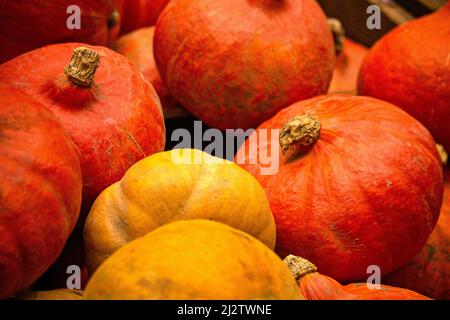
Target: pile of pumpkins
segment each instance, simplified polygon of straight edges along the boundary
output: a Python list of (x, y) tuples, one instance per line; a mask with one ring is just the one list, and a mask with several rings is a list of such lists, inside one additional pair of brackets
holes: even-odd
[[(450, 299), (450, 169), (445, 169), (446, 150), (450, 150), (450, 3), (432, 14), (401, 25), (382, 38), (369, 50), (346, 39), (335, 20), (330, 23), (315, 0), (97, 0), (80, 0), (82, 29), (66, 29), (67, 8), (73, 1), (55, 0), (50, 3), (27, 1), (0, 1), (0, 268), (0, 299)], [(280, 134), (261, 143), (251, 143), (252, 136), (240, 147), (233, 163), (194, 149), (164, 150), (166, 137), (164, 115), (181, 106), (214, 129), (257, 128), (253, 136), (268, 131)], [(78, 250), (84, 290), (59, 289), (36, 292), (32, 290), (47, 271), (61, 264), (69, 250)], [(279, 170), (264, 176), (265, 157), (278, 149)], [(379, 267), (382, 284), (374, 289), (366, 285), (369, 266)], [(72, 246), (74, 236), (80, 236), (81, 242)]]

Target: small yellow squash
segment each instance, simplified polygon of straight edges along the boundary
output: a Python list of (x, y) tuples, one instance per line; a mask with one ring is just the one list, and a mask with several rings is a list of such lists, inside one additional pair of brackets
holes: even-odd
[(187, 149), (179, 149), (153, 155), (139, 162), (129, 169), (122, 180), (107, 188), (96, 200), (86, 221), (84, 236), (88, 268), (91, 273), (110, 255), (129, 241), (145, 235), (160, 226), (177, 220), (202, 219), (218, 221), (243, 231), (255, 237), (272, 249), (275, 247), (276, 231), (274, 219), (264, 190), (254, 177), (234, 163), (211, 156), (199, 150)]
[(301, 299), (302, 297), (295, 280), (277, 255), (255, 238), (241, 231), (217, 222), (206, 220), (187, 220), (174, 222), (161, 227), (150, 233), (123, 246), (102, 264), (93, 275), (87, 286), (84, 298), (88, 299), (177, 300), (246, 299)]

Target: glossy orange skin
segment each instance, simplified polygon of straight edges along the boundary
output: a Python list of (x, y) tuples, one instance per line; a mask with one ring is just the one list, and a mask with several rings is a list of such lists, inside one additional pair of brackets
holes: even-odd
[(65, 66), (70, 62), (73, 50), (83, 44), (69, 43), (49, 46), (27, 53), (0, 66), (0, 82), (19, 89), (22, 93), (30, 96), (53, 111), (67, 130), (79, 150), (83, 175), (83, 213), (87, 214), (91, 205), (101, 191), (113, 183), (121, 179), (126, 170), (136, 162), (152, 154), (163, 150), (165, 143), (165, 127), (160, 102), (153, 88), (129, 60), (107, 48), (82, 45), (93, 49), (101, 55), (101, 61), (96, 73), (94, 85), (90, 88), (79, 87), (69, 81), (63, 71)]
[(121, 29), (121, 34), (125, 34), (140, 28), (151, 26), (155, 25), (158, 17), (169, 1), (170, 0), (125, 0), (123, 6), (123, 17)]
[[(18, 1), (0, 0), (0, 44), (0, 64), (23, 53), (52, 43), (73, 42), (84, 42), (95, 45), (111, 45), (117, 36), (120, 28), (120, 15), (115, 26), (107, 22), (114, 11), (120, 12), (121, 3), (126, 0), (79, 0), (75, 1), (69, 0), (55, 0), (47, 1), (25, 0)], [(78, 5), (81, 10), (81, 30), (68, 30), (67, 21), (72, 14), (67, 14), (67, 8), (72, 5)]]
[(426, 245), (419, 255), (402, 268), (388, 275), (382, 279), (384, 283), (404, 287), (419, 292), (435, 299), (443, 299), (450, 300), (450, 171), (445, 171), (444, 199), (439, 220), (436, 227)]
[(357, 90), (358, 75), (362, 63), (369, 50), (369, 49), (358, 43), (346, 38), (344, 42), (344, 47), (342, 52), (337, 57), (335, 68), (329, 90), (329, 93), (345, 93), (356, 94)]
[(173, 97), (187, 109), (210, 126), (222, 129), (255, 127), (281, 109), (297, 101), (327, 92), (333, 70), (335, 58), (333, 39), (325, 16), (315, 0), (244, 0), (240, 1), (218, 0), (172, 0), (159, 17), (156, 27), (154, 43), (155, 58), (162, 77)]
[(335, 280), (329, 277), (316, 272), (303, 276), (298, 282), (301, 293), (308, 300), (431, 300), (427, 297), (406, 289), (383, 285), (378, 289), (369, 289), (366, 283), (357, 283), (344, 286)]
[(372, 96), (395, 104), (402, 108), (425, 125), (430, 131), (438, 143), (442, 144), (446, 150), (450, 150), (450, 132), (449, 128), (450, 116), (450, 2), (443, 9), (431, 15), (407, 23), (395, 29), (383, 38), (371, 49), (362, 66), (359, 79), (359, 91), (361, 95)]
[(176, 105), (176, 101), (171, 96), (168, 92), (161, 78), (156, 66), (153, 53), (153, 42), (155, 27), (149, 27), (147, 28), (142, 28), (121, 37), (117, 41), (114, 47), (117, 52), (125, 56), (135, 63), (144, 76), (154, 87), (161, 101), (162, 106), (165, 113), (174, 109)]
[(81, 171), (77, 150), (65, 131), (51, 112), (17, 90), (0, 86), (0, 173), (2, 178), (0, 185), (0, 299), (5, 298), (31, 285), (57, 258), (76, 223), (80, 211), (82, 186)]
[(261, 175), (261, 163), (251, 164), (247, 155), (266, 155), (273, 142), (278, 144), (278, 140), (259, 145), (246, 142), (236, 154), (236, 162), (252, 173), (266, 190), (277, 227), (277, 251), (282, 258), (291, 253), (313, 261), (323, 273), (343, 282), (367, 279), (367, 266), (378, 265), (383, 275), (399, 267), (415, 256), (424, 246), (438, 219), (443, 190), (441, 162), (434, 141), (428, 131), (414, 119), (398, 108), (385, 102), (373, 98), (342, 95), (328, 95), (297, 103), (283, 110), (259, 127), (257, 133), (262, 129), (278, 129), (295, 116), (306, 114), (314, 115), (321, 123), (320, 138), (305, 155), (290, 162), (284, 160), (280, 151), (278, 172), (273, 175)]

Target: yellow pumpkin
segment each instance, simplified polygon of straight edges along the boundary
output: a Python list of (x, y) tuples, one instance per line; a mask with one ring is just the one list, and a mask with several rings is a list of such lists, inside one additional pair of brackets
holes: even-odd
[(163, 226), (148, 234), (125, 245), (118, 250), (99, 267), (88, 283), (85, 293), (85, 299), (96, 299), (169, 300), (255, 299), (298, 299), (302, 298), (296, 282), (287, 268), (276, 254), (255, 238), (239, 230), (218, 222), (194, 219), (174, 222)]
[(22, 295), (17, 298), (19, 300), (82, 300), (83, 291), (79, 290), (63, 289), (55, 289), (57, 290), (43, 291), (39, 291), (27, 293)]
[(177, 220), (204, 219), (218, 221), (244, 231), (259, 239), (271, 249), (275, 247), (276, 231), (274, 219), (264, 190), (253, 176), (232, 162), (217, 158), (198, 150), (188, 149), (179, 149), (153, 155), (139, 162), (129, 169), (121, 181), (107, 188), (96, 200), (86, 221), (84, 236), (88, 269), (91, 273), (107, 258), (115, 251), (126, 243), (144, 235), (160, 226)]

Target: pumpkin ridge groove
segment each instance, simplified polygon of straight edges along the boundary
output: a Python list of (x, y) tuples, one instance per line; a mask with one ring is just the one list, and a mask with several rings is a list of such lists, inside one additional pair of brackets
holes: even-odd
[(70, 225), (70, 220), (72, 220), (67, 211), (68, 205), (60, 192), (62, 189), (58, 188), (53, 180), (49, 180), (45, 175), (45, 171), (41, 164), (36, 166), (35, 161), (32, 168), (26, 167), (20, 159), (16, 159), (4, 158), (4, 161), (12, 162), (22, 167), (27, 172), (27, 176), (34, 177), (41, 182), (41, 188), (39, 189), (45, 190), (45, 187), (47, 187), (47, 192), (45, 193), (51, 195), (58, 203), (61, 208), (62, 215), (64, 216), (64, 222), (66, 227), (65, 233), (70, 234), (71, 230)]
[[(347, 235), (351, 235), (351, 232), (342, 230), (337, 223), (340, 221), (328, 221), (329, 223), (330, 232), (337, 241), (342, 244), (342, 248), (346, 250), (350, 249), (360, 251), (365, 249), (361, 242), (357, 245), (354, 244), (358, 242), (359, 238), (352, 235), (351, 237)], [(345, 149), (340, 152), (335, 153), (340, 159), (339, 163), (341, 164), (341, 168), (345, 167), (352, 170), (353, 166), (349, 161), (347, 155), (345, 155)], [(361, 186), (357, 183), (352, 185), (355, 186), (361, 191)], [(327, 184), (331, 183), (327, 179)], [(337, 146), (336, 149), (340, 149)], [(344, 220), (345, 218), (340, 217)], [(335, 161), (335, 159), (332, 160)]]
[(194, 185), (190, 190), (189, 194), (183, 202), (182, 206), (180, 208), (180, 213), (182, 213), (185, 217), (187, 216), (187, 212), (189, 212), (189, 207), (191, 203), (192, 203), (200, 189), (201, 185), (205, 183), (205, 179), (202, 178), (206, 176), (207, 176), (208, 172), (210, 174), (213, 172), (215, 172), (214, 167), (209, 166), (209, 165), (202, 160), (202, 164), (200, 166), (200, 172), (198, 175)]

